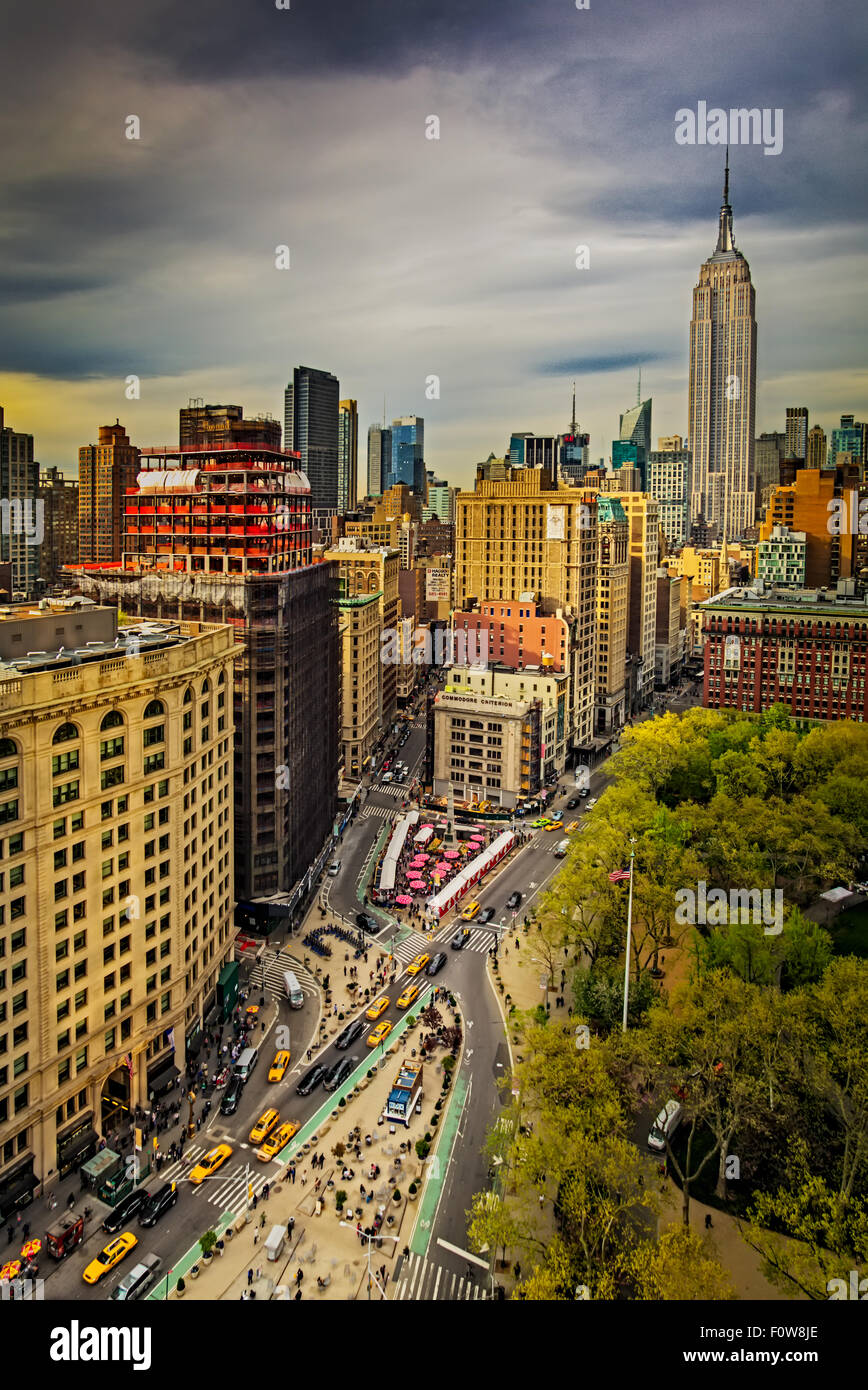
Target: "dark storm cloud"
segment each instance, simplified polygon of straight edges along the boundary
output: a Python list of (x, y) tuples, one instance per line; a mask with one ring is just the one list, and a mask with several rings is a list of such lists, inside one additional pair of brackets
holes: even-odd
[(539, 374), (545, 376), (558, 376), (607, 374), (632, 368), (644, 367), (653, 363), (670, 360), (670, 355), (652, 351), (612, 355), (586, 356), (539, 364), (536, 369)]

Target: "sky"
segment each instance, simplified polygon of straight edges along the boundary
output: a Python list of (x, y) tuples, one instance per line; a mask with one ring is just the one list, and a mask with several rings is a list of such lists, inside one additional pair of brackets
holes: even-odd
[[(511, 431), (556, 432), (568, 427), (574, 378), (579, 424), (591, 434), (590, 458), (608, 457), (621, 413), (635, 403), (640, 366), (643, 398), (653, 397), (652, 435), (686, 434), (688, 325), (699, 266), (714, 249), (723, 178), (723, 148), (675, 143), (676, 111), (699, 106), (780, 109), (784, 142), (778, 155), (741, 143), (730, 151), (735, 238), (752, 268), (758, 326), (757, 431), (783, 428), (785, 406), (803, 404), (828, 432), (843, 411), (864, 419), (868, 395), (864, 51), (868, 24), (864, 0), (717, 0), (590, 0), (586, 10), (569, 0), (294, 0), (286, 10), (270, 0), (90, 0), (29, 6), (20, 1), (4, 14), (4, 76), (0, 91), (0, 399), (9, 426), (34, 433), (39, 462), (76, 473), (78, 447), (118, 417), (140, 447), (177, 443), (178, 411), (192, 396), (283, 417), (283, 389), (298, 363), (333, 371), (360, 409), (360, 490), (364, 492), (367, 425), (403, 414), (425, 416), (426, 465), (453, 483), (471, 487), (477, 460), (505, 453)], [(276, 248), (289, 247), (289, 269), (278, 269)], [(138, 400), (125, 394), (132, 374), (140, 379)], [(587, 246), (587, 267), (576, 267), (578, 246)]]

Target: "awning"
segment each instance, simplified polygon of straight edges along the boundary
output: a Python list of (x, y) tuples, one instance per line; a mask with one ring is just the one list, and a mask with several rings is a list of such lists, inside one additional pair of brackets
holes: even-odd
[(95, 1130), (88, 1128), (73, 1140), (68, 1141), (58, 1138), (57, 1145), (59, 1161), (65, 1166), (76, 1159), (80, 1155), (96, 1145), (99, 1137)]
[(179, 1069), (172, 1063), (165, 1066), (152, 1077), (148, 1077), (148, 1095), (157, 1096), (170, 1089), (180, 1075)]
[(5, 1213), (6, 1209), (13, 1207), (21, 1196), (32, 1193), (39, 1184), (39, 1180), (32, 1171), (34, 1156), (30, 1154), (25, 1157), (0, 1179), (0, 1213)]
[(109, 1176), (123, 1164), (120, 1155), (106, 1147), (81, 1166), (81, 1173), (95, 1185), (103, 1176)]
[(186, 1038), (185, 1043), (185, 1054), (188, 1059), (197, 1056), (202, 1046), (204, 1035), (198, 1022), (195, 1027)]

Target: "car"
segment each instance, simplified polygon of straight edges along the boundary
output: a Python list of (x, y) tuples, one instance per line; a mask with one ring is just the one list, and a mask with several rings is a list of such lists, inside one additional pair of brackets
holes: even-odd
[(479, 902), (474, 900), (469, 903), (460, 914), (462, 920), (467, 921), (472, 921), (477, 917), (481, 909)]
[(296, 1088), (297, 1094), (302, 1096), (306, 1096), (312, 1092), (320, 1083), (325, 1073), (325, 1066), (320, 1063), (316, 1063), (311, 1067), (298, 1084)]
[(361, 1034), (364, 1030), (365, 1026), (364, 1022), (360, 1019), (356, 1019), (347, 1025), (335, 1040), (335, 1047), (340, 1050), (344, 1050), (350, 1046)]
[(220, 1113), (224, 1115), (231, 1115), (236, 1112), (244, 1091), (245, 1082), (242, 1076), (233, 1075), (227, 1085), (220, 1103)]
[(567, 809), (572, 810), (578, 807), (579, 803), (579, 796), (573, 796), (566, 802)]
[(382, 767), (382, 771), (385, 772), (389, 770), (391, 766), (391, 759), (388, 759), (383, 762)]
[(534, 829), (545, 828), (549, 822), (547, 817), (540, 817), (530, 822), (530, 828)]
[(394, 779), (394, 775), (392, 771), (385, 771), (382, 776), (382, 782), (392, 782)]
[(387, 996), (381, 996), (373, 1002), (366, 1011), (366, 1017), (373, 1021), (377, 1020), (383, 1014), (390, 1003), (390, 998)]
[(264, 1142), (279, 1122), (279, 1112), (273, 1108), (268, 1108), (259, 1118), (249, 1133), (249, 1142), (255, 1146)]
[(451, 949), (456, 950), (461, 950), (468, 942), (471, 934), (469, 929), (465, 928), (458, 931), (451, 941)]
[(367, 1047), (373, 1048), (381, 1044), (388, 1036), (392, 1029), (392, 1023), (387, 1021), (381, 1021), (369, 1035), (367, 1039)]
[(359, 911), (356, 915), (356, 925), (363, 931), (374, 936), (382, 930), (382, 923), (377, 920), (371, 914)]
[(585, 810), (590, 810), (594, 808), (598, 803), (597, 798), (590, 798), (587, 802)]
[(110, 1234), (115, 1234), (121, 1231), (131, 1217), (137, 1214), (149, 1199), (149, 1193), (143, 1189), (137, 1189), (130, 1193), (119, 1202), (107, 1216), (102, 1224), (103, 1230)]
[(162, 1215), (177, 1202), (177, 1191), (175, 1183), (166, 1183), (150, 1196), (139, 1213), (138, 1224), (145, 1229), (154, 1226)]
[(337, 1089), (350, 1075), (359, 1061), (358, 1055), (338, 1059), (328, 1068), (323, 1078), (323, 1086), (328, 1092)]
[(256, 1156), (260, 1161), (267, 1162), (276, 1156), (291, 1140), (298, 1131), (300, 1127), (299, 1123), (294, 1121), (286, 1121), (274, 1130), (264, 1142), (256, 1151)]
[(518, 908), (523, 898), (523, 894), (519, 891), (514, 891), (507, 900), (505, 906), (509, 910), (514, 910)]
[(397, 999), (397, 1007), (401, 1009), (406, 1009), (417, 999), (421, 991), (421, 984), (410, 984)]
[(109, 1295), (110, 1300), (127, 1301), (134, 1301), (141, 1298), (151, 1286), (163, 1261), (154, 1254), (147, 1254), (118, 1284)]
[(426, 974), (430, 977), (435, 976), (444, 967), (447, 962), (447, 956), (442, 952), (438, 952), (432, 958), (426, 969)]
[(582, 822), (578, 821), (573, 821), (565, 826), (565, 834), (570, 835), (579, 831), (582, 829)]
[(562, 818), (558, 815), (557, 817), (551, 818), (545, 828), (547, 832), (560, 831), (562, 828)]
[(233, 1150), (229, 1144), (221, 1143), (206, 1153), (196, 1166), (192, 1170), (189, 1175), (189, 1179), (192, 1184), (198, 1185), (207, 1178), (213, 1175), (232, 1154)]
[(83, 1281), (89, 1284), (95, 1284), (121, 1261), (138, 1243), (137, 1237), (131, 1232), (124, 1232), (112, 1241), (88, 1264), (83, 1272)]
[(339, 873), (341, 866), (341, 860), (334, 860), (329, 864), (328, 871), (328, 875), (334, 877)]
[(584, 788), (579, 792), (579, 796), (581, 800), (588, 798), (590, 793), (588, 788)]
[(489, 923), (495, 917), (495, 909), (492, 907), (486, 907), (480, 915), (478, 921), (480, 925)]
[(268, 1082), (279, 1082), (283, 1079), (288, 1068), (291, 1058), (290, 1050), (282, 1050), (277, 1052), (269, 1068), (268, 1077)]
[(430, 954), (426, 953), (419, 953), (407, 967), (407, 974), (411, 976), (419, 974), (429, 962), (430, 958)]

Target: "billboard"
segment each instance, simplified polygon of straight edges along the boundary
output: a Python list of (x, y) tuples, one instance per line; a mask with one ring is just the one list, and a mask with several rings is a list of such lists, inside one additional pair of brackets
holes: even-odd
[(565, 527), (566, 507), (550, 505), (547, 508), (547, 517), (546, 540), (563, 540), (565, 536)]
[(433, 602), (445, 601), (449, 602), (451, 598), (451, 570), (447, 569), (429, 567), (425, 569), (426, 579), (426, 601)]

